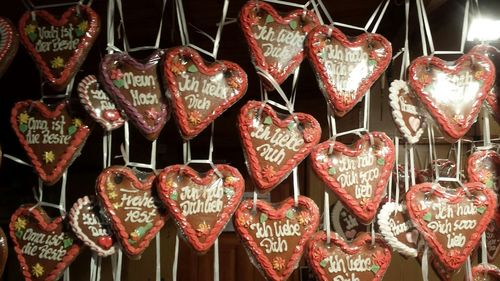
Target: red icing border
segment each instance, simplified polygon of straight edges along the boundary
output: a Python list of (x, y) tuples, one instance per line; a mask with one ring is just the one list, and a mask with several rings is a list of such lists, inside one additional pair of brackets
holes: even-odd
[[(0, 78), (7, 69), (13, 60), (18, 49), (19, 43), (19, 36), (10, 20), (0, 17), (0, 29), (4, 30), (6, 37), (0, 37), (0, 42), (5, 41), (3, 49), (0, 49)], [(2, 45), (0, 43), (0, 48)]]
[(482, 275), (486, 274), (489, 276), (495, 278), (492, 280), (500, 280), (500, 270), (496, 265), (490, 264), (478, 264), (472, 268), (472, 274), (473, 280), (477, 281), (484, 280), (480, 277), (482, 277)]
[[(476, 166), (475, 163), (478, 159), (479, 160), (484, 157), (490, 158), (494, 161), (496, 165), (500, 165), (500, 153), (499, 155), (496, 151), (490, 150), (480, 150), (482, 151), (477, 151), (471, 154), (468, 159), (467, 162), (467, 176), (469, 181), (472, 182), (481, 182), (485, 184), (484, 179), (483, 179), (478, 175), (478, 171)], [(496, 181), (494, 184), (496, 185)], [(492, 189), (496, 190), (496, 188)]]

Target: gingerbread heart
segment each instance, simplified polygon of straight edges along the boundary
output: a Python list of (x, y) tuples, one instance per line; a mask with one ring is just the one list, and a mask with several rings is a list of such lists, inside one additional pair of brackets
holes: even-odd
[(18, 33), (16, 32), (15, 28), (12, 23), (8, 19), (0, 17), (0, 78), (4, 74), (14, 58), (16, 54), (18, 49), (19, 43)]
[(392, 202), (388, 202), (383, 205), (378, 215), (378, 221), (380, 232), (387, 243), (395, 250), (407, 257), (417, 257), (418, 253), (417, 241), (419, 234), (417, 230), (416, 230), (407, 214), (406, 206), (400, 203)]
[(114, 100), (117, 106), (123, 110), (129, 119), (148, 140), (152, 141), (157, 139), (169, 117), (169, 113), (168, 104), (162, 90), (158, 74), (159, 63), (164, 51), (158, 50), (153, 53), (144, 63), (138, 61), (125, 53), (116, 53), (106, 55), (101, 63), (101, 81), (103, 86), (106, 91)]
[(481, 150), (475, 152), (469, 156), (468, 161), (467, 170), (467, 174), (469, 181), (474, 182), (480, 182), (486, 185), (486, 187), (490, 188), (496, 192), (500, 191), (499, 190), (500, 184), (500, 155), (496, 152), (492, 150)]
[[(216, 170), (210, 170), (203, 177), (187, 165), (173, 165), (164, 169), (158, 176), (158, 195), (169, 211), (189, 245), (197, 251), (203, 253), (208, 251), (212, 246), (233, 214), (241, 200), (245, 189), (244, 179), (236, 168), (226, 165), (216, 165)], [(217, 173), (221, 174), (220, 178)]]
[[(290, 74), (292, 74), (301, 63), (304, 57), (304, 43), (307, 33), (314, 27), (319, 24), (319, 20), (314, 12), (300, 9), (294, 10), (283, 17), (270, 5), (262, 1), (248, 1), (242, 8), (240, 14), (240, 22), (243, 32), (248, 44), (252, 60), (256, 68), (266, 71), (280, 84), (284, 82)], [(267, 81), (263, 81), (267, 90), (272, 90), (275, 88)]]
[(353, 240), (359, 233), (367, 231), (367, 226), (358, 221), (357, 216), (352, 215), (348, 209), (346, 209), (340, 201), (337, 201), (334, 206), (331, 214), (331, 218), (333, 226), (334, 231), (340, 235), (343, 238), (348, 241)]
[(226, 110), (235, 103), (245, 94), (248, 84), (247, 76), (243, 69), (237, 64), (227, 61), (217, 61), (207, 64), (196, 50), (188, 47), (176, 47), (168, 50), (165, 57), (164, 68), (164, 76), (171, 96), (172, 106), (181, 133), (184, 139), (190, 139), (196, 136), (201, 132)]
[(496, 266), (492, 264), (478, 264), (472, 268), (472, 273), (473, 281), (489, 281), (500, 280), (500, 269)]
[(485, 232), (486, 237), (487, 255), (488, 262), (494, 262), (500, 252), (500, 213), (496, 212), (493, 219), (491, 221), (488, 225), (488, 226)]
[(21, 41), (29, 53), (35, 61), (42, 74), (52, 87), (60, 92), (67, 86), (82, 64), (96, 39), (99, 33), (100, 27), (100, 23), (98, 15), (87, 5), (80, 5), (77, 7), (72, 7), (65, 11), (59, 19), (45, 10), (26, 11), (21, 18), (19, 24), (20, 37)]
[(494, 82), (495, 76), (495, 69), (493, 64), (487, 57), (477, 54), (465, 54), (452, 64), (442, 60), (434, 56), (428, 57), (419, 57), (412, 62), (409, 68), (409, 84), (429, 113), (439, 126), (444, 135), (453, 140), (457, 140), (465, 135), (475, 121), (483, 103)]
[(99, 205), (94, 197), (83, 196), (76, 201), (70, 211), (70, 218), (69, 222), (73, 231), (78, 238), (94, 252), (99, 256), (106, 257), (115, 253), (116, 248), (114, 245), (115, 240), (109, 224), (102, 216)]
[(80, 153), (81, 149), (85, 143), (90, 131), (84, 120), (71, 115), (66, 102), (58, 103), (52, 111), (47, 105), (39, 101), (34, 101), (29, 100), (16, 103), (11, 113), (11, 125), (28, 155), (35, 170), (42, 180), (48, 185), (52, 185), (58, 181), (62, 175)]
[(426, 126), (425, 117), (420, 114), (416, 98), (412, 92), (411, 93), (406, 82), (402, 80), (394, 80), (391, 84), (389, 91), (390, 106), (392, 110), (392, 116), (395, 122), (397, 128), (410, 145), (411, 144), (417, 143), (424, 132)]
[(78, 94), (81, 102), (86, 110), (93, 119), (103, 127), (107, 132), (121, 127), (125, 121), (121, 115), (119, 110), (117, 110), (114, 103), (102, 88), (94, 75), (88, 75), (78, 84)]
[(318, 122), (310, 115), (302, 113), (295, 113), (282, 118), (278, 117), (275, 111), (268, 105), (264, 103), (256, 101), (249, 101), (241, 110), (238, 118), (240, 135), (248, 169), (251, 176), (259, 192), (267, 192), (271, 190), (287, 177), (294, 167), (298, 165), (302, 160), (306, 158), (315, 145), (319, 142), (321, 135), (321, 128)]
[(414, 185), (408, 192), (406, 198), (408, 212), (414, 224), (436, 256), (447, 269), (452, 270), (458, 269), (472, 252), (494, 215), (496, 207), (496, 194), (481, 183), (467, 183), (456, 189), (446, 189), (436, 183), (426, 183)]
[(335, 111), (336, 116), (342, 117), (352, 109), (362, 98), (365, 94), (386, 69), (391, 61), (392, 55), (392, 48), (390, 42), (380, 34), (364, 33), (354, 38), (349, 38), (338, 29), (330, 26), (323, 25), (315, 28), (308, 35), (305, 43), (306, 45), (308, 57), (316, 74), (319, 86), (328, 101)]
[(15, 211), (11, 218), (10, 225), (10, 236), (25, 280), (49, 281), (58, 280), (65, 270), (79, 254), (82, 248), (80, 242), (74, 237), (61, 216), (54, 219), (49, 218), (42, 208), (31, 205), (23, 205)]
[[(500, 81), (495, 78), (495, 82), (492, 88), (488, 93), (486, 98), (487, 106), (490, 111), (497, 122), (500, 123), (500, 111), (498, 95), (500, 94)], [(494, 63), (496, 72), (496, 77), (500, 77), (500, 50), (493, 46), (489, 45), (477, 45), (470, 50), (470, 53), (477, 53), (482, 54), (486, 56)]]
[(452, 178), (456, 176), (457, 169), (456, 168), (456, 163), (447, 159), (436, 159), (431, 162), (426, 169), (420, 170), (416, 172), (416, 183), (421, 183), (432, 182), (435, 177), (435, 169), (437, 168), (439, 172), (440, 177), (447, 177)]
[(0, 230), (0, 278), (3, 274), (4, 270), (7, 260), (8, 256), (8, 250), (7, 239), (4, 232), (3, 231), (1, 227)]
[(391, 261), (391, 249), (377, 234), (374, 245), (371, 236), (367, 233), (362, 233), (351, 243), (346, 243), (343, 238), (333, 232), (331, 236), (330, 244), (327, 243), (327, 235), (325, 231), (320, 231), (315, 234), (308, 243), (307, 259), (317, 278), (322, 281), (337, 280), (366, 280), (381, 281)]
[(126, 254), (133, 258), (139, 258), (140, 256), (149, 245), (151, 241), (163, 226), (166, 216), (164, 211), (161, 206), (159, 201), (154, 195), (152, 187), (155, 177), (155, 173), (145, 173), (132, 170), (126, 167), (113, 166), (104, 170), (99, 176), (97, 180), (97, 194), (102, 206), (110, 220), (116, 236)]
[(236, 230), (246, 248), (252, 262), (264, 275), (267, 280), (278, 281), (286, 281), (298, 265), (302, 256), (306, 243), (314, 233), (319, 223), (319, 212), (318, 208), (312, 199), (300, 195), (295, 203), (293, 198), (289, 198), (278, 204), (272, 204), (258, 199), (254, 205), (254, 200), (246, 200), (242, 202), (236, 211), (233, 222)]
[(375, 216), (384, 194), (386, 185), (391, 174), (394, 162), (394, 146), (390, 138), (385, 133), (377, 132), (371, 132), (361, 137), (353, 146), (353, 149), (337, 141), (329, 140), (318, 145), (314, 149), (311, 153), (312, 168), (322, 181), (336, 194), (339, 199), (361, 222), (366, 224), (371, 222)]

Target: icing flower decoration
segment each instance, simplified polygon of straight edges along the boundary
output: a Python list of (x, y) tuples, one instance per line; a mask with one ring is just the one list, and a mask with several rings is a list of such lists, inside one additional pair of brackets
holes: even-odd
[(114, 199), (118, 197), (117, 193), (114, 191), (113, 191), (109, 193), (108, 196), (109, 198), (113, 200)]
[(50, 151), (45, 151), (43, 155), (43, 158), (46, 164), (51, 163), (55, 160), (55, 156), (53, 151), (52, 150)]
[(26, 219), (22, 218), (17, 218), (16, 222), (15, 223), (14, 227), (16, 231), (22, 231), (26, 228), (27, 224), (27, 223)]
[(186, 70), (183, 60), (181, 58), (177, 58), (172, 64), (170, 68), (171, 68), (171, 70), (175, 75), (179, 75), (185, 72)]
[(478, 80), (483, 80), (485, 76), (485, 72), (483, 70), (479, 70), (475, 72), (474, 75), (475, 79)]
[(307, 212), (305, 211), (300, 211), (297, 217), (297, 222), (298, 220), (299, 224), (305, 225), (303, 226), (310, 224), (311, 222), (311, 218)]
[(147, 118), (155, 122), (156, 123), (158, 123), (160, 118), (159, 119), (160, 114), (155, 108), (151, 108), (151, 109), (146, 110), (146, 114)]
[(208, 235), (208, 234), (210, 230), (210, 226), (205, 222), (199, 224), (196, 230), (197, 232), (197, 236), (199, 237)]
[(21, 113), (18, 117), (18, 119), (19, 123), (23, 124), (27, 124), (29, 120), (29, 116), (30, 117), (28, 113), (26, 112)]
[(114, 203), (113, 206), (114, 209), (116, 210), (121, 208), (122, 204), (118, 203)]
[(188, 120), (191, 124), (196, 126), (197, 125), (201, 122), (201, 116), (200, 112), (196, 111), (194, 111), (190, 113), (188, 117)]
[(224, 186), (231, 186), (236, 182), (237, 182), (238, 179), (235, 177), (229, 176), (224, 179)]
[(278, 270), (282, 270), (285, 266), (285, 260), (281, 257), (275, 257), (272, 262), (273, 269)]
[(166, 180), (165, 185), (167, 189), (170, 189), (174, 187), (174, 182), (172, 178), (170, 178)]
[(465, 126), (466, 124), (466, 120), (464, 116), (465, 115), (460, 114), (456, 114), (453, 118), (453, 119), (457, 124), (461, 126)]
[(58, 56), (54, 58), (51, 62), (51, 67), (55, 69), (59, 68), (63, 68), (64, 66), (64, 59), (62, 57)]
[(382, 252), (377, 252), (379, 253), (374, 253), (372, 256), (373, 263), (379, 266), (382, 266), (385, 262), (386, 257), (385, 256)]
[(419, 79), (420, 81), (424, 86), (430, 84), (432, 82), (432, 78), (429, 74), (425, 73), (421, 74), (421, 75)]
[(109, 178), (106, 183), (106, 189), (109, 191), (113, 191), (115, 189), (115, 185), (113, 183)]
[(271, 181), (273, 178), (275, 174), (274, 166), (266, 165), (262, 171), (264, 179), (268, 180), (266, 181)]
[(32, 267), (32, 271), (31, 271), (34, 276), (37, 277), (41, 277), (45, 272), (44, 267), (38, 263), (37, 263), (33, 266)]
[(123, 76), (123, 75), (120, 69), (112, 69), (111, 72), (110, 78), (113, 80), (118, 80), (122, 78)]
[(35, 33), (36, 29), (36, 25), (34, 24), (29, 24), (25, 26), (25, 33), (28, 34)]
[(88, 21), (83, 21), (79, 24), (78, 25), (78, 29), (82, 32), (83, 32), (87, 31), (88, 27)]
[(315, 247), (313, 251), (313, 257), (315, 260), (319, 260), (321, 261), (327, 258), (327, 253), (322, 249), (318, 247)]
[(227, 84), (230, 88), (235, 89), (237, 89), (238, 88), (240, 83), (239, 83), (238, 79), (233, 76), (234, 77), (232, 77), (228, 79), (227, 80)]
[(257, 8), (254, 12), (250, 13), (249, 18), (249, 22), (253, 25), (258, 23), (260, 19), (260, 18), (257, 13)]
[(244, 213), (241, 217), (238, 218), (238, 223), (244, 227), (247, 228), (252, 224), (252, 218), (248, 213)]
[(82, 122), (79, 118), (75, 118), (72, 123), (74, 126), (78, 128), (81, 127), (82, 123)]
[(308, 143), (312, 142), (314, 137), (314, 132), (313, 128), (308, 127), (303, 130), (303, 133), (304, 141)]

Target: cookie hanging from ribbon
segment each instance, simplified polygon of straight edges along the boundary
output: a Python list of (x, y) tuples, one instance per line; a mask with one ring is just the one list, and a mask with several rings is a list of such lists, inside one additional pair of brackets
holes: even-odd
[(493, 263), (498, 256), (500, 252), (500, 213), (496, 212), (494, 217), (489, 224), (485, 232), (486, 238), (486, 242), (487, 256), (488, 262)]
[(347, 241), (352, 241), (359, 233), (367, 231), (367, 226), (363, 224), (358, 220), (356, 216), (352, 214), (348, 209), (344, 207), (341, 201), (337, 201), (332, 209), (331, 215), (331, 219), (334, 231)]
[(90, 130), (84, 119), (71, 115), (66, 102), (58, 103), (53, 110), (40, 101), (34, 101), (28, 100), (16, 103), (11, 113), (11, 125), (20, 141), (21, 145), (27, 153), (35, 170), (40, 177), (46, 184), (51, 185), (57, 182), (65, 171), (79, 154), (86, 140), (90, 133)]
[(11, 22), (7, 18), (0, 17), (0, 79), (10, 65), (16, 54), (18, 49), (19, 43), (19, 36), (15, 28)]
[(496, 281), (500, 280), (500, 270), (496, 265), (490, 264), (478, 264), (472, 268), (472, 280), (475, 281)]
[[(456, 177), (457, 168), (455, 162), (447, 159), (437, 159), (432, 161), (432, 162), (428, 164), (427, 168), (420, 170), (416, 171), (416, 184), (423, 183), (432, 182), (435, 177), (435, 170), (437, 169), (440, 177), (446, 177), (451, 178)], [(444, 182), (443, 185), (448, 185), (449, 182)]]
[(164, 70), (164, 78), (167, 84), (172, 103), (172, 107), (181, 133), (184, 139), (190, 139), (196, 136), (207, 127), (226, 110), (239, 100), (246, 92), (248, 85), (247, 75), (240, 66), (232, 62), (220, 60), (209, 63), (204, 60), (195, 49), (187, 47), (177, 47), (168, 50), (165, 55)]
[(391, 61), (392, 55), (392, 48), (390, 42), (381, 35), (372, 33), (365, 33), (353, 38), (348, 37), (337, 28), (333, 28), (329, 26), (323, 25), (317, 27), (311, 31), (307, 37), (305, 44), (307, 49), (308, 58), (316, 75), (318, 81), (319, 87), (334, 110), (336, 115), (341, 117), (348, 113), (363, 97), (376, 81), (384, 72)]
[(113, 166), (104, 170), (99, 176), (97, 180), (97, 194), (103, 208), (110, 221), (116, 236), (120, 243), (124, 252), (132, 258), (139, 258), (155, 236), (163, 227), (166, 216), (165, 212), (160, 202), (155, 196), (153, 190), (153, 183), (156, 177), (154, 173), (145, 173), (133, 170), (126, 167)]
[(385, 133), (377, 132), (371, 132), (362, 136), (351, 148), (337, 141), (329, 140), (318, 145), (314, 149), (311, 153), (311, 158), (312, 168), (321, 180), (326, 183), (327, 187), (334, 192), (344, 205), (351, 210), (354, 215), (363, 223), (367, 224), (371, 222), (375, 216), (385, 191), (386, 185), (390, 176), (394, 163), (394, 146), (390, 138)]
[(21, 269), (23, 275), (26, 280), (39, 281), (45, 281), (58, 280), (78, 255), (82, 249), (81, 244), (73, 235), (63, 218), (59, 217), (51, 219), (41, 207), (35, 207), (32, 205), (23, 205), (15, 211), (11, 218), (9, 226), (10, 234), (13, 244)]
[(500, 155), (496, 151), (490, 150), (482, 150), (474, 152), (470, 155), (468, 159), (467, 170), (467, 176), (470, 182), (480, 182), (484, 184), (489, 188), (498, 193), (500, 185)]
[(267, 280), (278, 281), (282, 281), (287, 280), (299, 264), (307, 242), (314, 233), (319, 223), (319, 212), (318, 208), (312, 199), (299, 195), (296, 205), (293, 198), (289, 198), (282, 202), (277, 204), (272, 204), (261, 200), (257, 200), (254, 207), (254, 200), (246, 200), (242, 202), (235, 213), (233, 221), (236, 230), (243, 244), (246, 249), (252, 263), (263, 273)]
[(205, 253), (210, 249), (234, 213), (242, 198), (245, 187), (244, 179), (237, 169), (227, 165), (215, 165), (216, 170), (211, 169), (203, 176), (188, 166), (182, 165), (174, 165), (166, 168), (159, 174), (157, 183), (159, 196), (169, 211), (177, 226), (185, 239), (192, 248), (198, 252)]
[(246, 159), (248, 170), (259, 192), (267, 192), (271, 190), (287, 177), (290, 173), (301, 161), (307, 157), (315, 145), (319, 142), (321, 135), (321, 129), (319, 123), (310, 115), (303, 113), (297, 113), (284, 117), (279, 117), (273, 109), (268, 105), (264, 103), (256, 101), (250, 101), (244, 106), (243, 106), (238, 117), (238, 123), (243, 149)]
[(463, 184), (466, 187), (459, 187), (455, 189), (446, 189), (436, 183), (426, 183), (415, 185), (408, 191), (406, 198), (408, 213), (412, 221), (436, 256), (445, 267), (450, 270), (458, 270), (477, 245), (482, 234), (493, 217), (496, 209), (496, 196), (493, 191), (487, 188), (480, 182)]
[(21, 18), (19, 24), (19, 30), (21, 41), (36, 63), (41, 72), (44, 77), (55, 90), (62, 91), (69, 83), (79, 69), (86, 57), (97, 37), (100, 29), (100, 21), (98, 15), (87, 5), (80, 5), (68, 9), (60, 16), (55, 16), (46, 10), (41, 10), (27, 11)]
[(91, 117), (102, 126), (104, 130), (109, 131), (122, 127), (125, 121), (120, 112), (115, 106), (114, 102), (110, 98), (106, 92), (102, 88), (94, 75), (89, 75), (82, 79), (78, 85), (78, 95), (82, 104)]
[(7, 239), (2, 229), (0, 227), (0, 278), (3, 274), (4, 270), (7, 260), (8, 256), (8, 250)]
[[(245, 37), (248, 44), (252, 61), (255, 66), (270, 74), (274, 78), (278, 84), (282, 84), (287, 78), (291, 74), (298, 68), (304, 57), (304, 44), (305, 38), (309, 31), (320, 23), (314, 11), (298, 9), (292, 11), (283, 17), (269, 4), (262, 1), (248, 1), (241, 9), (239, 20)], [(272, 90), (275, 88), (267, 81), (263, 81), (267, 90)]]
[(162, 90), (159, 77), (159, 64), (164, 51), (157, 50), (143, 62), (137, 60), (125, 53), (107, 54), (101, 62), (100, 71), (102, 85), (106, 91), (113, 99), (119, 108), (124, 111), (128, 118), (135, 126), (148, 140), (153, 141), (157, 139), (163, 128), (170, 116), (170, 111), (167, 100)]
[(493, 63), (485, 56), (473, 53), (462, 55), (457, 61), (451, 63), (442, 60), (434, 56), (430, 57), (419, 57), (412, 62), (409, 68), (409, 84), (418, 97), (421, 102), (439, 127), (441, 131), (449, 140), (453, 142), (463, 137), (475, 122), (485, 99), (494, 83), (495, 75)]
[(335, 280), (366, 280), (381, 281), (391, 261), (391, 248), (377, 235), (372, 245), (372, 236), (367, 233), (362, 233), (350, 243), (344, 241), (342, 237), (333, 232), (331, 234), (330, 244), (327, 243), (327, 235), (325, 231), (320, 231), (313, 236), (308, 243), (308, 247), (307, 257), (309, 264), (318, 280), (324, 281)]

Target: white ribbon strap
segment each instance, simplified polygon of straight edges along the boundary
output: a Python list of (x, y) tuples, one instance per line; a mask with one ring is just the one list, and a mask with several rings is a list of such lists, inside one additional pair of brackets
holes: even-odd
[(214, 263), (213, 265), (214, 269), (214, 273), (213, 280), (215, 281), (219, 281), (219, 244), (218, 237), (215, 241), (214, 246)]
[(293, 193), (295, 206), (298, 206), (298, 198), (300, 194), (300, 192), (298, 180), (298, 176), (297, 167), (296, 167), (292, 170), (293, 178)]
[(172, 269), (172, 280), (175, 281), (177, 280), (178, 259), (179, 249), (179, 237), (177, 234), (175, 240), (174, 253), (174, 257)]
[(160, 233), (159, 231), (156, 235), (156, 266), (155, 271), (156, 281), (161, 281), (161, 256)]
[(331, 226), (330, 215), (330, 211), (329, 194), (325, 188), (324, 195), (324, 210), (323, 223), (323, 227), (326, 233), (327, 243), (328, 246), (330, 244), (331, 236)]
[(422, 275), (423, 281), (428, 281), (428, 246), (429, 245), (425, 244), (424, 253), (423, 251), (422, 260)]

